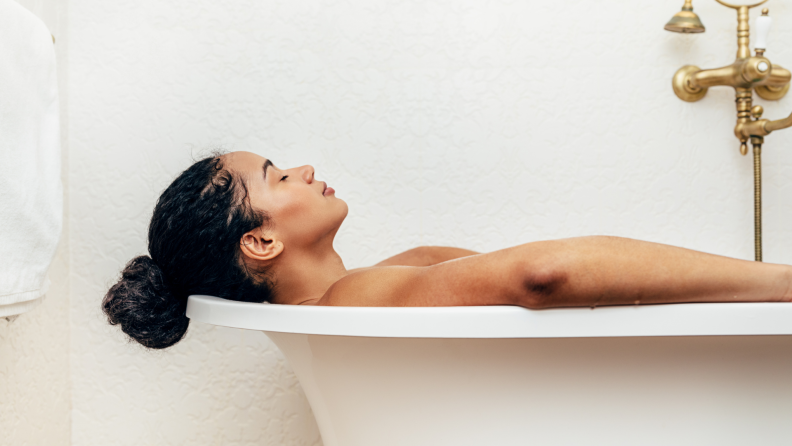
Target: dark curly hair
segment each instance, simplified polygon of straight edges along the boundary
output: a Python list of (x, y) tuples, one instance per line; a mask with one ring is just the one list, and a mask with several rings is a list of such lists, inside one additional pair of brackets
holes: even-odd
[(146, 347), (160, 349), (168, 347), (180, 341), (188, 329), (189, 321), (185, 314), (188, 295), (206, 294), (228, 299), (247, 302), (263, 302), (271, 300), (274, 285), (268, 277), (266, 270), (251, 271), (240, 257), (239, 242), (245, 233), (270, 222), (269, 216), (263, 210), (253, 209), (250, 204), (244, 180), (224, 167), (219, 153), (196, 162), (178, 176), (160, 196), (155, 207), (148, 231), (148, 248), (150, 256), (140, 256), (131, 260), (122, 271), (120, 280), (109, 289), (102, 302), (102, 308), (112, 326), (120, 323), (122, 331)]

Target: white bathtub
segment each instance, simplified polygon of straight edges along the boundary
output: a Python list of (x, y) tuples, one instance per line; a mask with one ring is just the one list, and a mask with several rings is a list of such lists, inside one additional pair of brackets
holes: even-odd
[(207, 296), (190, 296), (186, 313), (194, 321), (265, 332), (285, 354), (301, 383), (314, 412), (325, 446), (605, 445), (610, 446), (792, 445), (792, 324), (792, 304), (776, 303), (692, 304), (535, 310), (512, 307), (373, 308), (291, 306), (234, 302)]

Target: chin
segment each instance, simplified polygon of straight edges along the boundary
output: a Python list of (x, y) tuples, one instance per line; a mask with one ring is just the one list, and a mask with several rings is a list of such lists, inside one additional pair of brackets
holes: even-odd
[(337, 232), (345, 219), (348, 213), (348, 208), (347, 204), (343, 200), (339, 200), (342, 204), (338, 205), (335, 215), (331, 221), (331, 226), (326, 226), (325, 228), (329, 229), (329, 233), (334, 237)]
[(341, 223), (345, 219), (348, 214), (348, 207), (347, 203), (343, 200), (342, 199), (338, 199), (343, 205), (342, 204), (343, 211), (341, 214)]

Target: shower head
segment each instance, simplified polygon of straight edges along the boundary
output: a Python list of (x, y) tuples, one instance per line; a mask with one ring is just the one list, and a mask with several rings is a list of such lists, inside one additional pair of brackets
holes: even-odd
[(700, 33), (705, 31), (705, 28), (698, 16), (693, 11), (692, 0), (685, 0), (682, 10), (674, 15), (665, 26), (664, 29), (674, 32), (685, 33)]

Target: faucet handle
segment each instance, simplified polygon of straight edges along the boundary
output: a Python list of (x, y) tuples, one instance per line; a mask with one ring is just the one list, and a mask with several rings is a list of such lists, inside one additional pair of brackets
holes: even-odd
[(772, 23), (772, 19), (768, 15), (769, 10), (767, 8), (763, 8), (761, 16), (757, 17), (756, 22), (756, 26), (757, 36), (755, 46), (755, 50), (761, 50), (761, 54), (766, 50), (767, 46), (767, 39), (770, 29)]

